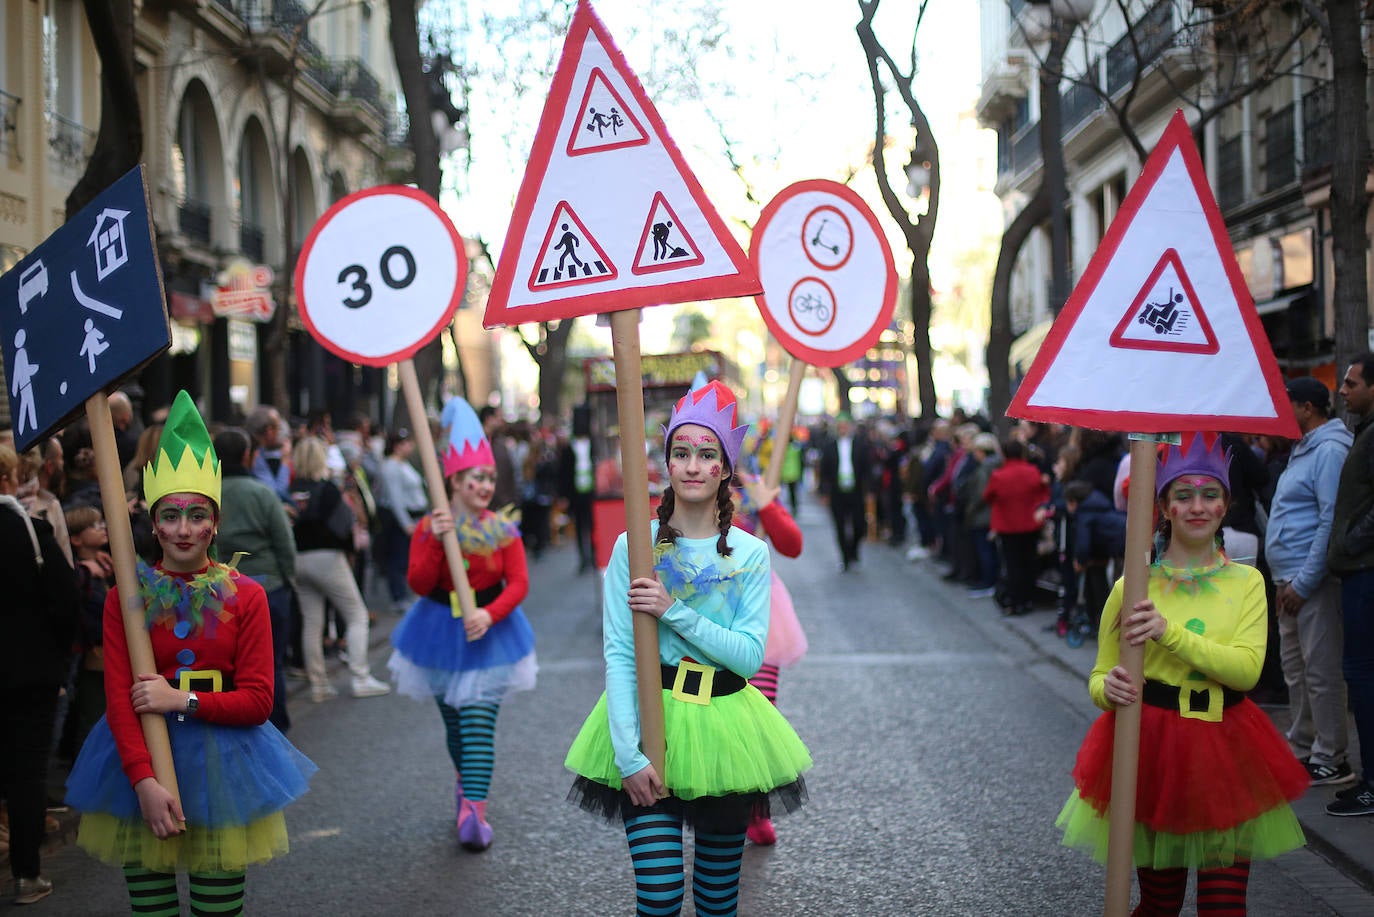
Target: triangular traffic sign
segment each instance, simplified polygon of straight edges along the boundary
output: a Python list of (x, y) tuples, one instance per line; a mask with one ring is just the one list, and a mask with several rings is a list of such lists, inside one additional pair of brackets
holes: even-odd
[[(756, 271), (693, 175), (639, 82), (586, 0), (579, 0), (550, 90), (501, 251), (483, 322), (486, 327), (558, 319), (681, 301), (753, 295), (761, 291)], [(592, 239), (607, 271), (553, 280), (554, 269), (540, 283), (541, 270), (560, 260), (561, 212), (575, 213), (579, 240)], [(660, 239), (655, 258), (654, 214), (672, 212), (668, 238)], [(593, 131), (587, 129), (592, 110), (608, 119), (612, 105), (624, 122), (592, 121)], [(645, 142), (627, 143), (638, 131)], [(631, 270), (614, 270), (614, 264), (629, 265)]]
[(532, 291), (616, 278), (618, 273), (616, 267), (567, 202), (560, 202), (550, 222), (528, 283), (528, 288)]
[[(1275, 434), (1294, 439), (1300, 436), (1279, 369), (1238, 264), (1189, 127), (1181, 111), (1172, 118), (1039, 351), (1007, 411), (1008, 416), (1101, 429), (1151, 433), (1203, 430)], [(1122, 302), (1131, 304), (1123, 316)]]
[(637, 274), (651, 273), (699, 265), (705, 260), (662, 193), (656, 193), (644, 226), (635, 260), (631, 269)]
[(1112, 347), (1185, 353), (1217, 353), (1219, 346), (1201, 303), (1182, 264), (1177, 249), (1171, 248), (1165, 252), (1109, 338)]
[(622, 98), (600, 68), (593, 68), (588, 76), (578, 119), (581, 129), (572, 131), (567, 146), (567, 154), (571, 156), (641, 145), (649, 142), (649, 138), (634, 110)]

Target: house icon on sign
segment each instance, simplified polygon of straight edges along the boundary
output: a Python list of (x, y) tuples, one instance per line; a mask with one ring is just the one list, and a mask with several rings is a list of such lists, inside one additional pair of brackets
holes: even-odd
[(124, 234), (123, 222), (130, 212), (113, 208), (106, 208), (96, 217), (95, 225), (87, 244), (95, 246), (95, 252), (98, 280), (102, 280), (125, 263), (129, 257)]

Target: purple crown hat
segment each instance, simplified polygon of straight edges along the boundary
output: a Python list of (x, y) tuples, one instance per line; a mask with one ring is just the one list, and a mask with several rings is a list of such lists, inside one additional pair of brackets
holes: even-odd
[(743, 442), (749, 430), (749, 424), (736, 424), (738, 417), (735, 395), (721, 382), (713, 380), (703, 386), (695, 388), (677, 402), (673, 409), (667, 426), (663, 428), (665, 443), (669, 440), (673, 431), (685, 424), (696, 424), (711, 430), (718, 438), (723, 448), (728, 465), (733, 469), (741, 452)]
[(475, 411), (465, 399), (455, 396), (446, 403), (441, 416), (441, 425), (447, 429), (448, 441), (442, 457), (443, 473), (445, 477), (473, 467), (495, 465), (493, 451)]
[(1156, 484), (1157, 497), (1165, 492), (1169, 485), (1182, 476), (1191, 474), (1214, 477), (1229, 491), (1229, 468), (1232, 457), (1230, 450), (1225, 448), (1217, 434), (1199, 433), (1191, 433), (1191, 439), (1187, 441), (1186, 449), (1171, 445), (1162, 455), (1157, 465)]

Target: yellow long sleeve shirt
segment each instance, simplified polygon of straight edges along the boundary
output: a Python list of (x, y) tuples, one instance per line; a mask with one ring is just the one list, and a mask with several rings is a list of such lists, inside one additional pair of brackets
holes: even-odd
[[(1148, 595), (1168, 624), (1162, 639), (1145, 643), (1144, 671), (1146, 680), (1201, 689), (1207, 682), (1247, 692), (1257, 682), (1263, 662), (1268, 633), (1266, 600), (1262, 575), (1250, 566), (1230, 562), (1203, 580), (1194, 596), (1185, 585), (1174, 585), (1169, 578), (1170, 568), (1151, 567)], [(1118, 579), (1104, 606), (1099, 634), (1097, 659), (1088, 683), (1093, 702), (1106, 711), (1114, 708), (1104, 694), (1105, 675), (1120, 661), (1120, 617), (1124, 583)]]

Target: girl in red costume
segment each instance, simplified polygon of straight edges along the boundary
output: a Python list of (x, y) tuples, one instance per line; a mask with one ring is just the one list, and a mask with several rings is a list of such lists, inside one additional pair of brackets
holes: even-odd
[[(1289, 803), (1304, 793), (1310, 779), (1268, 717), (1243, 694), (1257, 683), (1268, 633), (1263, 579), (1256, 569), (1230, 561), (1216, 538), (1229, 504), (1229, 458), (1219, 442), (1195, 435), (1186, 451), (1170, 446), (1158, 466), (1157, 499), (1162, 544), (1149, 571), (1148, 598), (1122, 610), (1122, 582), (1118, 580), (1103, 610), (1098, 656), (1088, 684), (1094, 701), (1107, 712), (1094, 723), (1084, 741), (1073, 772), (1075, 789), (1057, 819), (1065, 844), (1085, 850), (1101, 862), (1106, 859), (1116, 709), (1142, 702), (1134, 855), (1142, 894), (1136, 917), (1179, 914), (1190, 869), (1196, 869), (1198, 911), (1212, 915), (1243, 915), (1251, 860), (1272, 858), (1306, 843)], [(1134, 684), (1118, 659), (1121, 629), (1132, 644), (1145, 646), (1143, 687)]]
[[(188, 871), (192, 913), (240, 914), (243, 906), (246, 866), (287, 852), (288, 842), (282, 808), (303, 794), (315, 767), (268, 721), (273, 699), (273, 644), (266, 595), (257, 583), (209, 557), (219, 519), (220, 467), (205, 427), (187, 392), (180, 391), (169, 413), (156, 458), (144, 471), (144, 490), (162, 557), (154, 567), (139, 565), (138, 578), (157, 672), (134, 676), (130, 664), (118, 588), (109, 590), (104, 612), (106, 714), (91, 731), (69, 776), (67, 802), (83, 814), (77, 843), (100, 859), (123, 867), (134, 914), (180, 915), (176, 871)], [(180, 801), (156, 780), (138, 719), (148, 713), (166, 717)]]
[[(791, 558), (799, 557), (803, 546), (802, 533), (794, 518), (778, 499), (780, 487), (770, 487), (759, 477), (742, 473), (737, 476), (734, 494), (738, 511), (733, 520), (736, 526), (758, 537), (765, 537), (781, 555)], [(771, 570), (771, 582), (769, 627), (763, 662), (757, 673), (747, 680), (776, 706), (780, 668), (791, 666), (806, 654), (808, 647), (807, 639), (796, 614), (790, 594), (776, 571)], [(770, 846), (776, 843), (777, 835), (771, 818), (761, 812), (755, 812), (746, 831), (747, 838), (756, 845)]]

